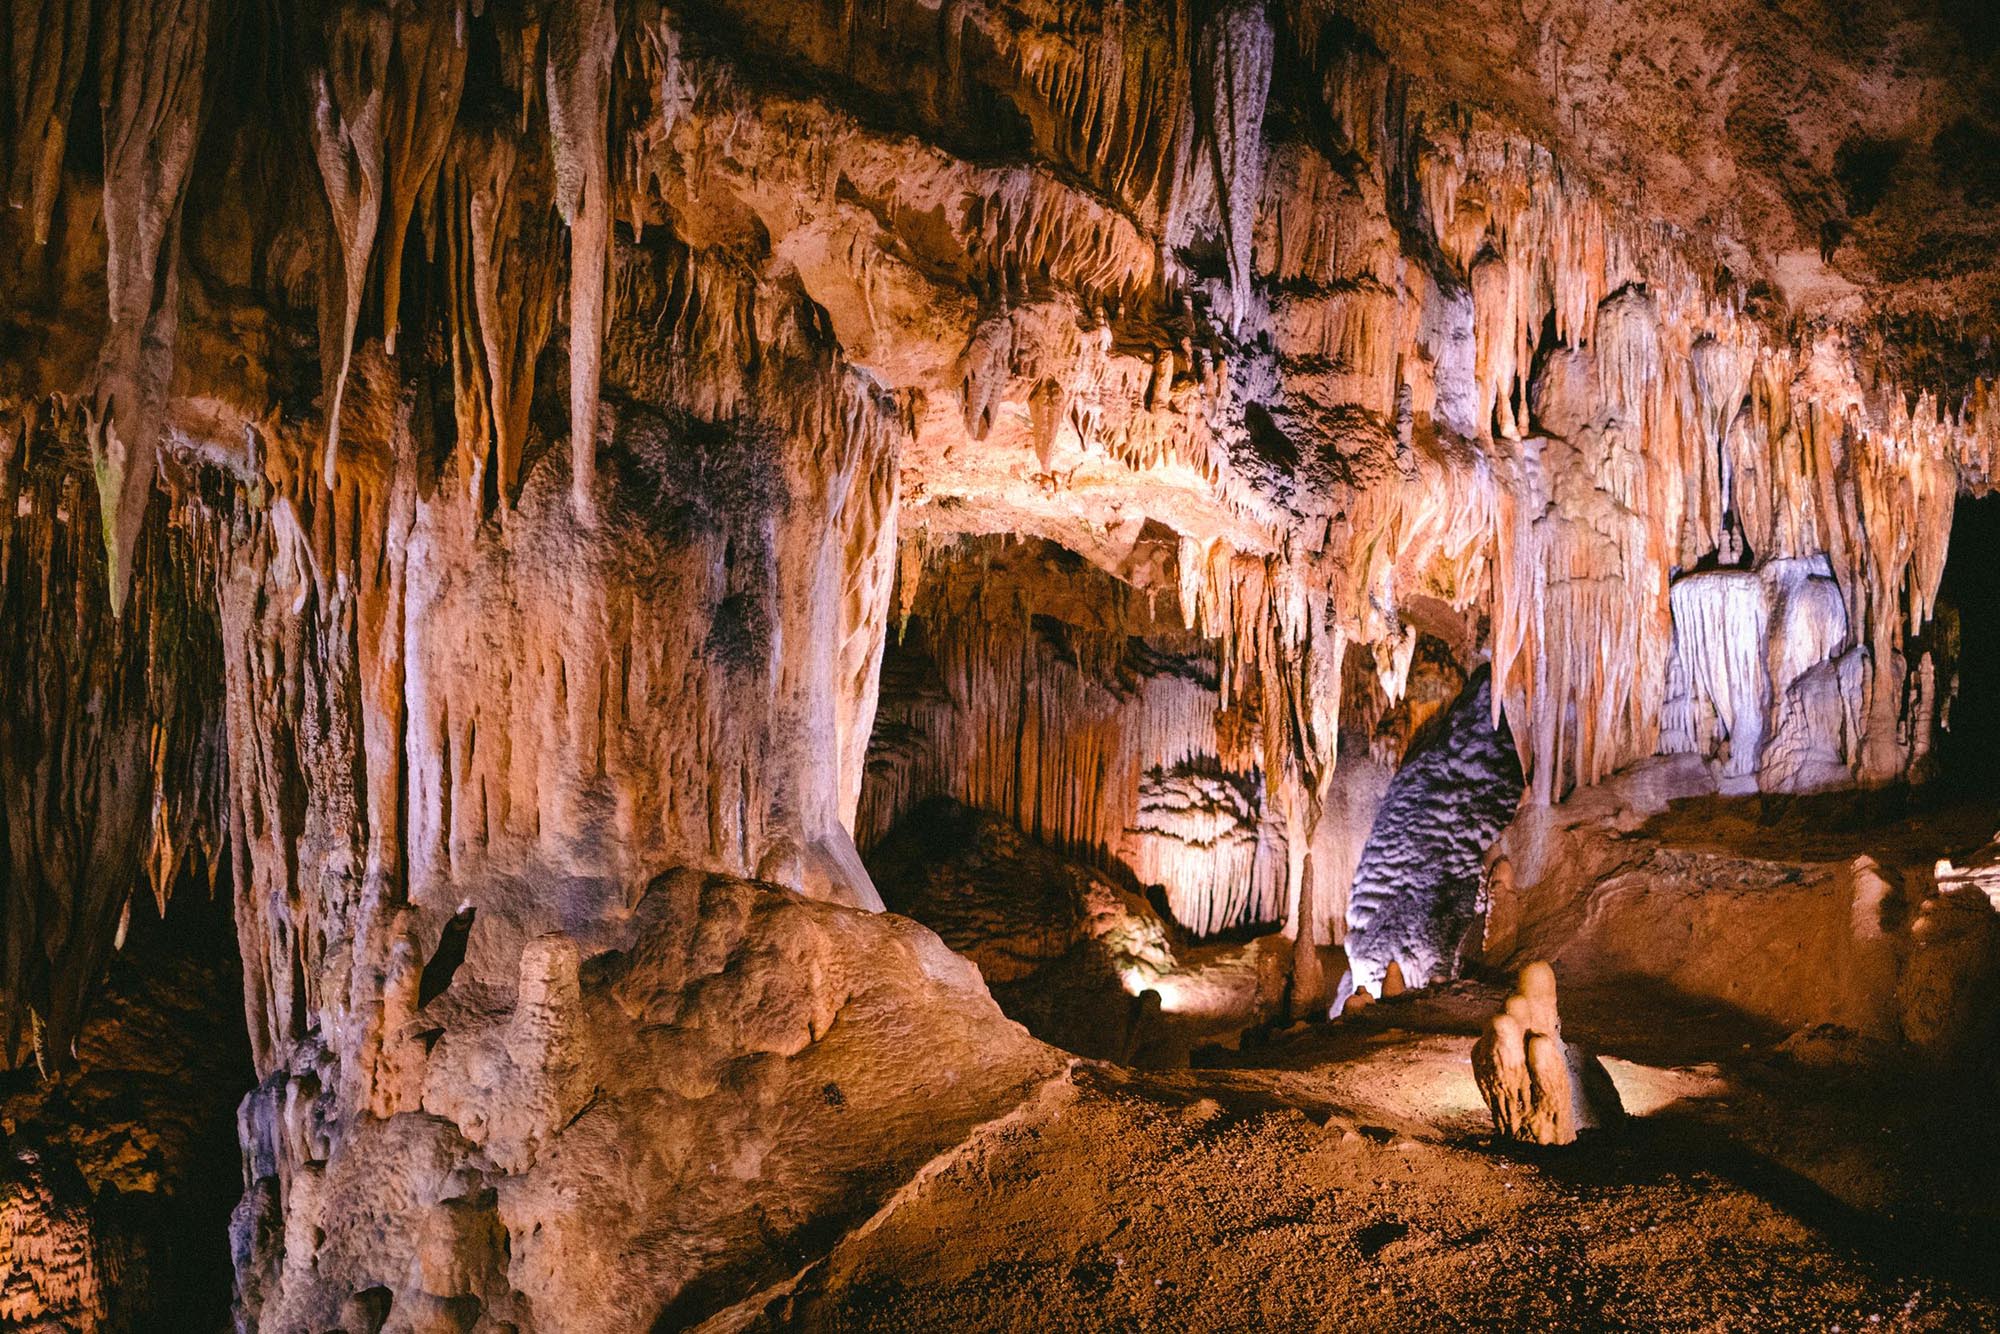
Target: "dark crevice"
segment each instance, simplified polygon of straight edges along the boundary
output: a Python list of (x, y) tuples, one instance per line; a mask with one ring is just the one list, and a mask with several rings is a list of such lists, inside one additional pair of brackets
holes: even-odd
[(464, 960), (476, 910), (470, 904), (463, 907), (446, 923), (437, 946), (423, 968), (419, 981), (418, 1008), (422, 1009), (448, 989), (456, 972)]

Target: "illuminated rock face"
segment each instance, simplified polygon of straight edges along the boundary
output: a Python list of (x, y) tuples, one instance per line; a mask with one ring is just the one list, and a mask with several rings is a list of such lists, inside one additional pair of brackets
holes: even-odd
[(1062, 1069), (1062, 1060), (1002, 1017), (971, 965), (914, 922), (828, 904), (730, 877), (674, 872), (580, 938), (555, 931), (526, 938), (484, 914), (475, 917), (465, 961), (443, 991), (386, 1032), (372, 1072), (375, 1111), (344, 1108), (339, 1054), (309, 1040), (244, 1102), (241, 1120), (251, 1183), (232, 1230), (246, 1315), (267, 1328), (323, 1328), (343, 1319), (343, 1303), (381, 1287), (392, 1319), (448, 1305), (465, 1316), (566, 1329), (641, 1328), (663, 1312), (676, 1323), (702, 1318), (735, 1296), (790, 1276), (802, 1227), (856, 1222), (913, 1169)]
[(1361, 855), (1350, 899), (1345, 950), (1354, 970), (1353, 984), (1382, 996), (1391, 969), (1404, 985), (1419, 986), (1455, 975), (1464, 940), (1475, 919), (1484, 853), (1513, 814), (1521, 789), (1518, 763), (1506, 738), (1492, 727), (1486, 685), (1483, 677), (1449, 712), (1438, 735), (1421, 745), (1391, 782)]
[[(1535, 803), (1548, 804), (1668, 745), (1773, 790), (1896, 778), (1921, 754), (1941, 687), (1904, 654), (1931, 615), (1955, 493), (1994, 478), (2000, 408), (1954, 342), (1895, 339), (1992, 276), (1930, 273), (1896, 246), (1900, 194), (1836, 219), (1832, 121), (1776, 162), (1730, 109), (1635, 73), (1627, 98), (1587, 6), (1557, 4), (1538, 33), (1500, 6), (931, 4), (892, 0), (862, 24), (836, 7), (781, 2), (218, 6), (195, 0), (13, 0), (0, 141), (0, 595), (7, 877), (0, 1030), (7, 1065), (66, 1050), (131, 892), (227, 875), (260, 1087), (242, 1115), (250, 1183), (237, 1229), (244, 1311), (322, 1323), (493, 1319), (560, 1329), (588, 1276), (524, 1240), (590, 1192), (535, 1176), (552, 1156), (589, 1183), (625, 1167), (594, 1115), (649, 1144), (669, 1132), (595, 1095), (706, 1097), (595, 969), (657, 926), (662, 876), (727, 875), (742, 949), (810, 969), (809, 995), (894, 936), (910, 1004), (991, 1008), (904, 928), (845, 913), (881, 906), (859, 853), (921, 798), (949, 794), (1164, 887), (1173, 914), (1199, 933), (1283, 920), (1299, 940), (1296, 998), (1317, 1007), (1382, 784), (1439, 700), (1425, 685), (1485, 663)], [(1864, 77), (1892, 83), (1866, 132), (1933, 144), (1965, 109), (1947, 34), (1923, 29), (1909, 75), (1832, 57), (1811, 106), (1858, 105)], [(763, 1079), (755, 988), (718, 996), (732, 1109), (803, 1094)], [(1660, 158), (1652, 115), (1726, 176), (1749, 221), (1634, 179)], [(705, 1305), (726, 1282), (678, 1257), (601, 1300)], [(877, 714), (887, 644), (906, 625), (938, 676)], [(1778, 52), (1740, 72), (1759, 98), (1806, 83)], [(1078, 569), (1013, 571), (987, 550), (1017, 540)], [(1514, 33), (1533, 62), (1496, 73), (1486, 29)], [(684, 1163), (650, 1176), (634, 1211), (664, 1208)], [(1734, 9), (1716, 8), (1715, 50), (1743, 46)], [(1966, 185), (1931, 210), (1977, 228)], [(1883, 294), (1877, 322), (1846, 284)]]

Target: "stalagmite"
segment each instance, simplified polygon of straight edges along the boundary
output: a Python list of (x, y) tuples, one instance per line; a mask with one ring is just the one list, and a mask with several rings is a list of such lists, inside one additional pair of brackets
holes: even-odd
[(1452, 705), (1436, 735), (1412, 751), (1392, 779), (1359, 854), (1346, 907), (1346, 948), (1357, 983), (1386, 998), (1388, 971), (1414, 985), (1446, 981), (1456, 969), (1465, 935), (1476, 916), (1483, 853), (1513, 814), (1521, 792), (1521, 774), (1511, 746), (1490, 723), (1489, 682), (1483, 675)]
[(1524, 965), (1501, 1012), (1491, 1019), (1471, 1055), (1475, 1077), (1500, 1134), (1542, 1145), (1565, 1145), (1574, 1142), (1580, 1131), (1597, 1129), (1624, 1118), (1617, 1092), (1597, 1058), (1562, 1040), (1554, 973), (1546, 962)]
[[(1946, 19), (1836, 22), (1821, 0), (1751, 41), (1760, 21), (1711, 2), (1583, 24), (1577, 6), (7, 0), (0, 34), (0, 1066), (93, 1078), (87, 1035), (109, 969), (137, 968), (156, 919), (221, 895), (241, 964), (243, 1189), (218, 1264), (245, 1329), (841, 1324), (842, 1284), (892, 1239), (915, 1277), (872, 1289), (884, 1320), (936, 1325), (920, 1264), (935, 1229), (903, 1225), (960, 1191), (986, 1191), (1077, 1127), (1153, 1120), (1168, 1170), (1299, 1070), (1223, 1079), (1213, 1067), (1337, 1051), (1342, 1079), (1432, 1021), (1477, 949), (1484, 963), (1547, 959), (1613, 1000), (1631, 970), (1768, 1017), (1847, 1023), (1941, 1053), (1978, 1045), (1993, 915), (1954, 883), (1789, 860), (1788, 829), (1748, 856), (1668, 843), (1735, 835), (1753, 795), (1918, 782), (1942, 771), (1982, 691), (1955, 508), (2000, 482), (2000, 401), (1983, 302), (1996, 233), (1976, 162), (1990, 119)], [(1503, 1133), (1563, 1143), (1614, 1107), (1534, 967), (1478, 1045), (1476, 1076)], [(0, 1231), (36, 1253), (64, 1315), (82, 1324), (94, 1276), (47, 1173), (0, 1163)], [(1341, 1172), (1405, 1153), (1417, 1186), (1497, 1168), (1441, 1138), (1328, 1137)], [(1445, 1125), (1464, 1033), (1381, 1121)], [(1060, 1266), (1108, 1324), (1144, 1253)], [(1424, 992), (1328, 1035), (1314, 1025), (1405, 986)], [(73, 106), (96, 68), (103, 179)], [(1115, 1062), (1189, 1064), (1126, 1099)], [(984, 1289), (953, 1290), (958, 1323), (1006, 1324)], [(1266, 1324), (1313, 1284), (1264, 1283)]]

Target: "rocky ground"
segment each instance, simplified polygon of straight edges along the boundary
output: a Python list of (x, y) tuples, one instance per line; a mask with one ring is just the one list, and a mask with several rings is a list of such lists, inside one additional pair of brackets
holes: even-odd
[(940, 1161), (750, 1326), (792, 1329), (1776, 1329), (1971, 1329), (2000, 1327), (2000, 1289), (1986, 1249), (2000, 1216), (1991, 1129), (1972, 1113), (1995, 1086), (1890, 1067), (1825, 1066), (1851, 1056), (1839, 1044), (1778, 1046), (1736, 1020), (1651, 998), (1576, 996), (1565, 1030), (1600, 1047), (1635, 1121), (1567, 1150), (1531, 1150), (1494, 1140), (1471, 1077), (1469, 1023), (1498, 1000), (1497, 989), (1463, 983), (1443, 995), (1396, 1002), (1242, 1059), (1244, 1067), (1142, 1075), (1086, 1064)]
[[(1159, 983), (1194, 1050), (1194, 1069), (1146, 1072), (1085, 1060), (927, 1167), (874, 1216), (796, 1278), (717, 1318), (714, 1329), (1392, 1329), (1953, 1330), (2000, 1328), (2000, 1277), (1989, 1252), (2000, 1227), (2000, 1145), (1987, 1111), (2000, 1085), (1991, 1061), (1921, 1059), (1903, 1046), (1825, 1025), (1796, 1029), (1639, 978), (1564, 987), (1564, 1035), (1601, 1055), (1633, 1120), (1565, 1149), (1533, 1149), (1497, 1139), (1472, 1077), (1470, 1048), (1505, 993), (1498, 973), (1410, 993), (1321, 1024), (1224, 1036), (1226, 1012), (1253, 1013), (1258, 943), (1191, 950)], [(1679, 805), (1633, 837), (1651, 852), (1819, 863), (1869, 852), (1893, 865), (1979, 834), (1991, 811), (1928, 809), (1890, 797), (1840, 812), (1738, 802)]]

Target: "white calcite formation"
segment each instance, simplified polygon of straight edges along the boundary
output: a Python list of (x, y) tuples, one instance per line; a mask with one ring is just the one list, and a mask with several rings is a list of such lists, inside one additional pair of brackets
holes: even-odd
[(1684, 575), (1671, 588), (1675, 632), (1661, 749), (1665, 753), (1694, 753), (1713, 759), (1723, 791), (1803, 792), (1851, 784), (1862, 761), (1863, 707), (1872, 661), (1864, 647), (1847, 648), (1847, 622), (1839, 588), (1823, 558), (1771, 560), (1755, 571), (1722, 570)]

